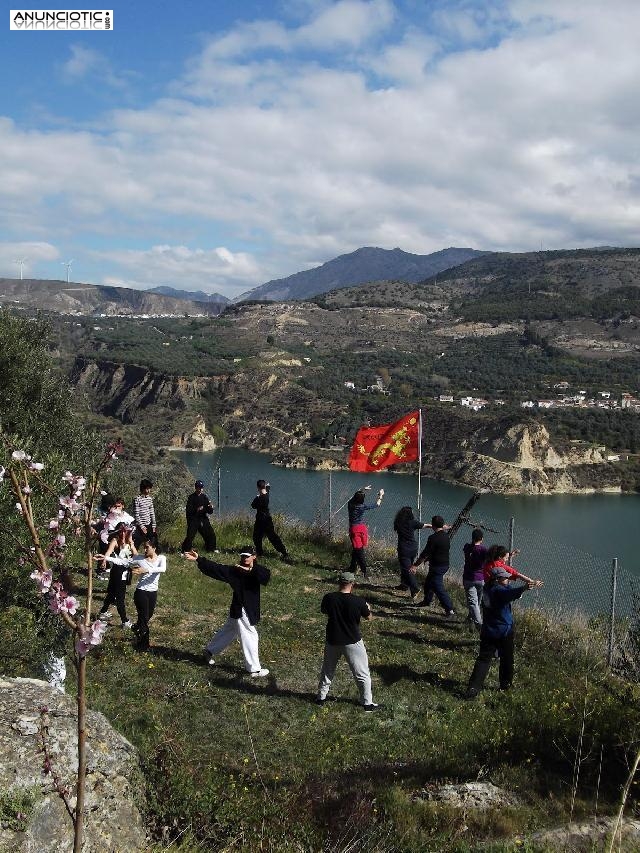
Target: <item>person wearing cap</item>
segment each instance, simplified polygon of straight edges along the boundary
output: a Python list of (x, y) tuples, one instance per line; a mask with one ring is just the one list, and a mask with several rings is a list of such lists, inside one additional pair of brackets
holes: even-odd
[(500, 690), (508, 690), (512, 685), (514, 670), (514, 623), (511, 604), (526, 591), (535, 587), (535, 582), (530, 580), (523, 585), (511, 586), (512, 574), (502, 567), (498, 567), (491, 570), (491, 584), (485, 588), (483, 596), (484, 616), (480, 636), (480, 649), (469, 682), (465, 698), (474, 699), (482, 688), (496, 652), (500, 658), (499, 673)]
[(183, 553), (191, 551), (196, 534), (200, 533), (204, 541), (205, 549), (210, 552), (217, 552), (216, 534), (207, 517), (213, 513), (213, 506), (209, 498), (204, 491), (204, 484), (201, 480), (197, 480), (194, 485), (195, 491), (187, 498), (186, 509), (187, 532), (181, 548)]
[(379, 706), (373, 702), (371, 682), (367, 652), (360, 631), (360, 619), (370, 620), (371, 616), (370, 608), (364, 599), (351, 593), (356, 579), (352, 572), (341, 572), (338, 578), (339, 590), (325, 595), (321, 603), (321, 612), (327, 615), (326, 638), (322, 668), (320, 674), (316, 704), (323, 705), (326, 701), (338, 662), (343, 655), (346, 659), (360, 692), (360, 702), (366, 712), (375, 711)]
[(257, 482), (257, 494), (250, 506), (256, 511), (253, 533), (253, 540), (257, 557), (263, 557), (263, 540), (265, 536), (271, 544), (279, 553), (283, 562), (291, 563), (292, 561), (283, 542), (275, 530), (269, 507), (270, 484), (260, 478)]
[(228, 583), (232, 590), (232, 596), (228, 620), (212, 637), (205, 649), (209, 664), (215, 664), (215, 656), (223, 651), (237, 638), (241, 646), (246, 668), (252, 677), (267, 677), (269, 670), (261, 666), (259, 655), (259, 639), (257, 625), (260, 619), (260, 601), (261, 587), (266, 585), (270, 579), (269, 569), (255, 562), (256, 558), (255, 551), (251, 545), (240, 550), (238, 563), (233, 566), (217, 563), (200, 556), (193, 550), (184, 553), (186, 559), (196, 562), (200, 571), (207, 576)]

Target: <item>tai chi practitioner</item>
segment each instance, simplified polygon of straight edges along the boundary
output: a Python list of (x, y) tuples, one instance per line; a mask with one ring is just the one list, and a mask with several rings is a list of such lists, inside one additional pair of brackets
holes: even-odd
[(120, 617), (122, 628), (132, 628), (132, 623), (128, 620), (125, 603), (127, 582), (130, 578), (128, 565), (132, 556), (137, 555), (137, 550), (133, 541), (133, 533), (130, 527), (121, 522), (112, 536), (105, 555), (98, 554), (94, 557), (98, 561), (102, 561), (109, 569), (109, 579), (105, 598), (101, 609), (98, 615), (98, 619), (105, 621), (111, 618), (110, 606), (115, 603), (117, 611)]
[(160, 574), (166, 572), (166, 556), (158, 553), (158, 549), (152, 541), (145, 541), (143, 545), (143, 557), (135, 557), (131, 560), (132, 566), (132, 575), (139, 578), (134, 594), (134, 603), (137, 613), (137, 621), (132, 629), (138, 641), (138, 650), (145, 651), (149, 649), (149, 622), (153, 615), (156, 605)]
[(350, 668), (359, 690), (361, 704), (366, 712), (377, 710), (378, 704), (373, 702), (371, 682), (367, 652), (362, 639), (359, 626), (361, 619), (371, 620), (371, 612), (367, 603), (363, 598), (352, 594), (355, 575), (351, 572), (343, 572), (338, 576), (339, 591), (326, 594), (322, 599), (321, 610), (328, 618), (323, 662), (319, 680), (318, 692), (316, 703), (320, 705), (325, 703), (339, 659), (344, 655)]
[(269, 508), (270, 486), (263, 478), (257, 481), (257, 494), (250, 505), (256, 512), (253, 533), (253, 540), (257, 557), (263, 557), (263, 540), (265, 536), (271, 544), (279, 553), (284, 562), (292, 562), (285, 545), (275, 530), (272, 517)]
[(435, 595), (448, 617), (456, 616), (452, 601), (444, 585), (444, 575), (449, 571), (450, 537), (442, 516), (434, 515), (431, 524), (434, 532), (429, 536), (425, 547), (410, 570), (415, 572), (416, 567), (425, 562), (429, 564), (428, 572), (424, 582), (424, 597), (418, 606), (430, 606)]
[(367, 579), (367, 567), (365, 549), (368, 543), (368, 529), (364, 519), (366, 512), (380, 506), (384, 495), (384, 489), (380, 488), (375, 504), (366, 504), (365, 499), (365, 491), (361, 489), (355, 492), (347, 504), (349, 524), (349, 536), (352, 547), (352, 552), (350, 566), (350, 572), (354, 572), (357, 566), (361, 570), (363, 577)]
[(216, 655), (223, 651), (237, 638), (240, 642), (247, 671), (254, 677), (264, 677), (269, 674), (269, 670), (261, 666), (259, 655), (259, 638), (256, 626), (260, 619), (260, 599), (261, 587), (267, 584), (271, 578), (269, 569), (255, 562), (256, 556), (253, 547), (249, 546), (241, 550), (239, 563), (233, 566), (217, 563), (200, 556), (193, 550), (183, 554), (188, 560), (196, 561), (200, 571), (211, 578), (223, 581), (231, 586), (232, 594), (229, 616), (224, 625), (213, 636), (206, 647), (209, 664), (214, 664)]
[(187, 532), (181, 550), (186, 553), (192, 549), (195, 536), (199, 532), (203, 538), (206, 551), (217, 552), (216, 534), (208, 518), (214, 511), (213, 506), (208, 496), (204, 491), (204, 482), (198, 479), (194, 486), (194, 492), (188, 497), (186, 505), (186, 512)]
[(484, 585), (484, 579), (483, 568), (487, 559), (488, 550), (483, 541), (483, 531), (479, 528), (473, 528), (471, 542), (465, 544), (463, 548), (464, 558), (463, 582), (470, 621), (480, 630), (482, 623), (481, 603)]
[(465, 698), (474, 699), (482, 688), (494, 657), (498, 655), (500, 660), (499, 671), (499, 684), (501, 690), (509, 690), (512, 685), (514, 670), (514, 623), (511, 605), (513, 601), (521, 597), (524, 592), (535, 587), (535, 581), (530, 580), (524, 585), (515, 587), (510, 585), (513, 575), (504, 568), (498, 567), (491, 570), (491, 585), (484, 590), (484, 618), (480, 635), (480, 649), (469, 682)]
[(410, 569), (418, 553), (418, 543), (415, 537), (415, 532), (420, 529), (431, 528), (431, 525), (415, 518), (412, 507), (408, 506), (403, 506), (396, 515), (394, 521), (394, 530), (397, 534), (398, 539), (397, 548), (398, 561), (400, 566), (400, 584), (395, 588), (404, 591), (408, 589), (413, 600), (420, 590), (420, 586), (414, 573)]

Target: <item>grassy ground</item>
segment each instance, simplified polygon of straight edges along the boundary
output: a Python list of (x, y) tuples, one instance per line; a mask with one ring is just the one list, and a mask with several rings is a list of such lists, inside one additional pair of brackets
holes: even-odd
[[(115, 626), (89, 662), (90, 706), (102, 711), (139, 749), (148, 786), (149, 822), (162, 849), (246, 851), (449, 851), (539, 849), (520, 838), (541, 827), (559, 825), (572, 817), (613, 812), (640, 727), (639, 691), (609, 676), (591, 656), (589, 632), (555, 627), (535, 613), (517, 613), (516, 683), (510, 694), (499, 693), (493, 670), (481, 697), (473, 703), (461, 699), (475, 657), (477, 638), (462, 616), (447, 621), (438, 608), (412, 608), (406, 594), (393, 589), (397, 579), (394, 555), (375, 554), (373, 579), (356, 587), (373, 608), (374, 620), (363, 625), (379, 712), (366, 715), (357, 704), (357, 692), (345, 662), (341, 663), (331, 691), (336, 700), (320, 708), (313, 703), (322, 654), (325, 621), (319, 610), (322, 594), (335, 588), (335, 568), (345, 565), (345, 548), (289, 529), (284, 537), (297, 563), (288, 567), (272, 555), (263, 560), (272, 569), (272, 580), (262, 595), (261, 660), (272, 671), (267, 679), (251, 680), (244, 671), (239, 645), (232, 646), (209, 667), (202, 656), (203, 645), (228, 614), (229, 587), (199, 574), (196, 565), (170, 553), (168, 571), (161, 584), (151, 635), (151, 654), (134, 652), (130, 635)], [(439, 805), (428, 797), (439, 782), (490, 781), (514, 794), (514, 802), (480, 813)], [(220, 562), (234, 563), (236, 548), (247, 540), (246, 526), (236, 522), (219, 528)], [(458, 613), (464, 614), (461, 590), (453, 590)], [(177, 545), (182, 532), (177, 528), (170, 536)]]

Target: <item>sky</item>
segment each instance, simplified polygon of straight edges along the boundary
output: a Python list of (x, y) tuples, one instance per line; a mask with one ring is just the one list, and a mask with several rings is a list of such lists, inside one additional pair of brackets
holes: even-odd
[[(113, 31), (10, 31), (7, 17), (0, 39), (0, 276), (23, 277), (63, 279), (71, 259), (70, 280), (147, 289), (158, 284), (235, 296), (267, 281), (313, 267), (365, 245), (425, 254), (453, 246), (513, 252), (582, 247), (640, 245), (640, 2), (634, 0), (325, 0), (138, 0), (113, 6)], [(47, 2), (29, 9), (51, 9)]]

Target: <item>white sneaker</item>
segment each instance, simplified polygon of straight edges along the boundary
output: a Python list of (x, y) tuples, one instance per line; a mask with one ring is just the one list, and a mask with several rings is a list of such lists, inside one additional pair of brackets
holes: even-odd
[(102, 622), (107, 622), (112, 618), (112, 614), (109, 612), (103, 612), (105, 613), (100, 613), (98, 616), (98, 620)]
[(269, 673), (269, 669), (263, 668), (257, 671), (251, 672), (251, 677), (256, 678), (261, 677), (265, 677), (270, 674)]

